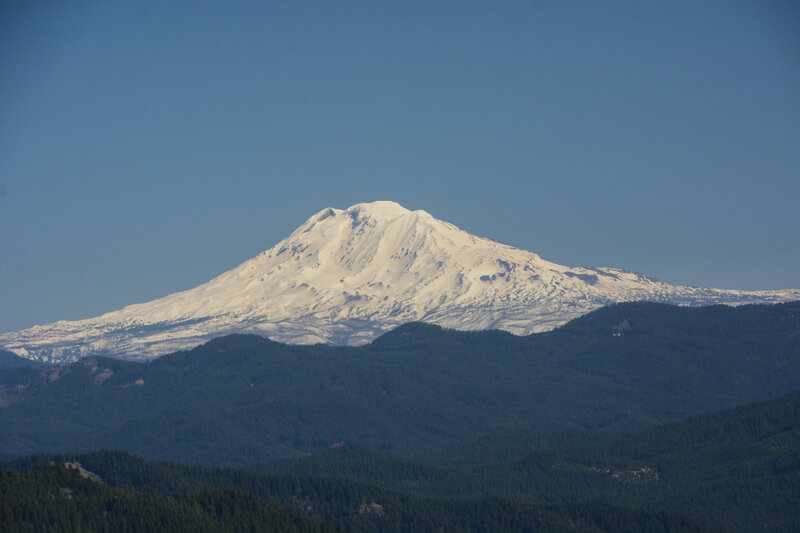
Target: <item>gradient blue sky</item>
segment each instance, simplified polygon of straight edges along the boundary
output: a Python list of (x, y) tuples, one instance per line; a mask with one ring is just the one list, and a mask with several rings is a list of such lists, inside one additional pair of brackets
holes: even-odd
[(474, 233), (530, 250), (561, 264), (611, 266), (637, 270), (671, 283), (746, 289), (800, 287), (800, 8), (796, 2), (86, 2), (4, 1), (0, 6), (0, 332), (58, 320), (84, 318), (193, 287), (272, 246), (317, 210), (386, 198), (428, 212)]

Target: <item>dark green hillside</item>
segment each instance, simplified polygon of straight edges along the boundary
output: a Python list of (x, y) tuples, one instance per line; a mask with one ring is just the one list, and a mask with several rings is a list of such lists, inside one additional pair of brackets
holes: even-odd
[(537, 450), (522, 458), (498, 462), (502, 451), (519, 451), (537, 440), (530, 435), (506, 436), (451, 450), (449, 455), (424, 465), (355, 446), (333, 449), (308, 458), (276, 462), (261, 466), (262, 472), (312, 476), (343, 477), (376, 484), (418, 497), (450, 497), (501, 496), (524, 502), (551, 503), (598, 500), (629, 506), (678, 512), (706, 522), (743, 530), (796, 531), (800, 526), (800, 392), (785, 397), (630, 433), (593, 434), (594, 443), (588, 444), (585, 436), (546, 450)]
[(677, 511), (714, 523), (748, 529), (763, 526), (776, 530), (793, 531), (800, 526), (800, 392), (774, 401), (745, 406), (718, 414), (693, 418), (683, 423), (654, 427), (632, 435), (615, 435), (596, 445), (557, 450), (553, 453), (537, 452), (505, 469), (489, 467), (482, 472), (495, 476), (494, 485), (503, 486), (503, 495), (509, 495), (508, 488), (515, 485), (515, 494), (538, 501), (558, 501), (581, 498), (588, 486), (597, 498), (622, 504)]
[[(239, 531), (262, 524), (288, 524), (251, 529), (257, 531), (331, 530), (330, 526), (320, 526), (273, 507), (268, 501), (301, 514), (335, 523), (349, 531), (357, 532), (514, 531), (605, 533), (636, 531), (657, 533), (674, 531), (705, 532), (713, 530), (694, 521), (672, 514), (624, 508), (600, 503), (580, 503), (552, 506), (526, 505), (499, 498), (468, 500), (416, 500), (380, 489), (343, 480), (256, 476), (251, 473), (229, 469), (194, 467), (165, 463), (149, 463), (124, 453), (99, 452), (80, 456), (37, 456), (18, 461), (13, 465), (18, 474), (0, 472), (0, 488), (14, 492), (5, 505), (12, 511), (0, 510), (0, 524), (30, 523), (40, 530), (44, 524), (68, 524), (62, 530), (77, 530), (76, 524), (94, 530), (150, 530), (152, 523), (165, 523), (164, 530)], [(82, 466), (118, 489), (85, 480), (59, 466), (51, 466), (52, 461), (68, 460), (79, 460)], [(72, 498), (63, 499), (51, 496), (64, 494), (61, 488), (70, 488)], [(102, 529), (110, 518), (115, 520), (114, 528)], [(103, 516), (102, 509), (112, 509), (112, 516)]]
[(82, 478), (78, 472), (58, 465), (44, 467), (34, 472), (29, 471), (18, 473), (0, 469), (0, 532), (46, 531), (61, 532), (91, 531), (96, 532), (225, 532), (333, 532), (342, 530), (334, 526), (321, 524), (282, 509), (273, 504), (241, 491), (229, 490), (173, 496), (146, 494), (134, 490), (110, 487), (104, 484)]
[[(700, 388), (706, 388), (705, 401), (718, 404), (714, 410), (729, 406), (732, 395), (763, 401), (798, 389), (797, 376), (800, 371), (800, 301), (786, 304), (731, 307), (722, 305), (696, 308), (681, 308), (660, 304), (640, 303), (609, 306), (575, 320), (554, 331), (530, 337), (533, 345), (543, 350), (551, 350), (557, 361), (579, 371), (608, 378), (632, 390), (671, 393), (683, 391), (692, 395)], [(680, 404), (665, 407), (666, 412), (684, 408)]]
[(302, 457), (341, 442), (359, 442), (369, 449), (409, 456), (437, 455), (459, 444), (494, 435), (531, 431), (544, 435), (554, 431), (619, 430), (645, 427), (787, 393), (800, 387), (800, 303), (763, 306), (685, 308), (637, 302), (603, 308), (550, 333), (521, 337), (499, 332), (456, 332), (421, 324), (406, 325), (363, 347), (291, 346), (244, 334), (219, 338), (193, 350), (169, 355), (145, 364), (90, 357), (76, 363), (35, 372), (28, 369), (0, 370), (0, 456), (11, 457), (36, 452), (107, 448), (122, 449), (148, 457), (203, 464), (250, 465), (278, 458)]

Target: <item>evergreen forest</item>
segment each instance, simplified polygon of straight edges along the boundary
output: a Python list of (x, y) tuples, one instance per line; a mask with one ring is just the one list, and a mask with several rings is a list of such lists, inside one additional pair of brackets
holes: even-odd
[(0, 531), (658, 531), (798, 531), (800, 522), (800, 303), (686, 308), (644, 302), (605, 307), (547, 333), (518, 337), (502, 332), (458, 332), (424, 324), (407, 324), (362, 347), (290, 346), (252, 335), (232, 335), (143, 364), (93, 357), (65, 365), (37, 369), (4, 353), (0, 373)]

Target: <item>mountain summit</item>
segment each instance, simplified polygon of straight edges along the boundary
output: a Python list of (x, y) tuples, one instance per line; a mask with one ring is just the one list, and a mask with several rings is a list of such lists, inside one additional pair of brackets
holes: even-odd
[(800, 290), (750, 291), (708, 289), (670, 285), (633, 272), (611, 268), (565, 267), (542, 259), (536, 254), (472, 235), (421, 210), (411, 212), (395, 202), (381, 201), (355, 205), (345, 210), (327, 208), (317, 213), (272, 248), (200, 286), (146, 303), (136, 304), (92, 319), (58, 322), (0, 335), (0, 347), (29, 358), (52, 362), (68, 361), (91, 354), (106, 354), (128, 359), (147, 359), (200, 344), (213, 337), (231, 333), (259, 333), (278, 341), (300, 344), (318, 343), (362, 344), (403, 323), (421, 321), (463, 330), (502, 329), (519, 335), (550, 329), (603, 305), (623, 301), (648, 300), (686, 305), (768, 303), (800, 299)]

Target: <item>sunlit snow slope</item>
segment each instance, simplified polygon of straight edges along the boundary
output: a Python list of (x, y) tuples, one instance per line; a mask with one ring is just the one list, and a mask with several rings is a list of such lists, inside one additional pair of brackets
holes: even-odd
[(775, 302), (800, 299), (800, 290), (762, 291), (751, 292), (673, 286), (632, 272), (610, 268), (570, 268), (545, 261), (536, 254), (471, 235), (422, 211), (410, 211), (391, 201), (355, 205), (346, 210), (329, 208), (319, 211), (279, 244), (199, 287), (86, 320), (58, 322), (0, 335), (0, 347), (26, 357), (47, 361), (67, 361), (91, 354), (105, 354), (130, 359), (145, 359), (194, 346), (216, 336), (236, 332), (253, 332), (287, 343), (363, 344), (397, 325), (412, 321), (425, 321), (456, 329), (502, 329), (517, 334), (527, 334), (552, 328), (596, 308), (617, 301), (648, 300), (689, 305), (725, 303)]

